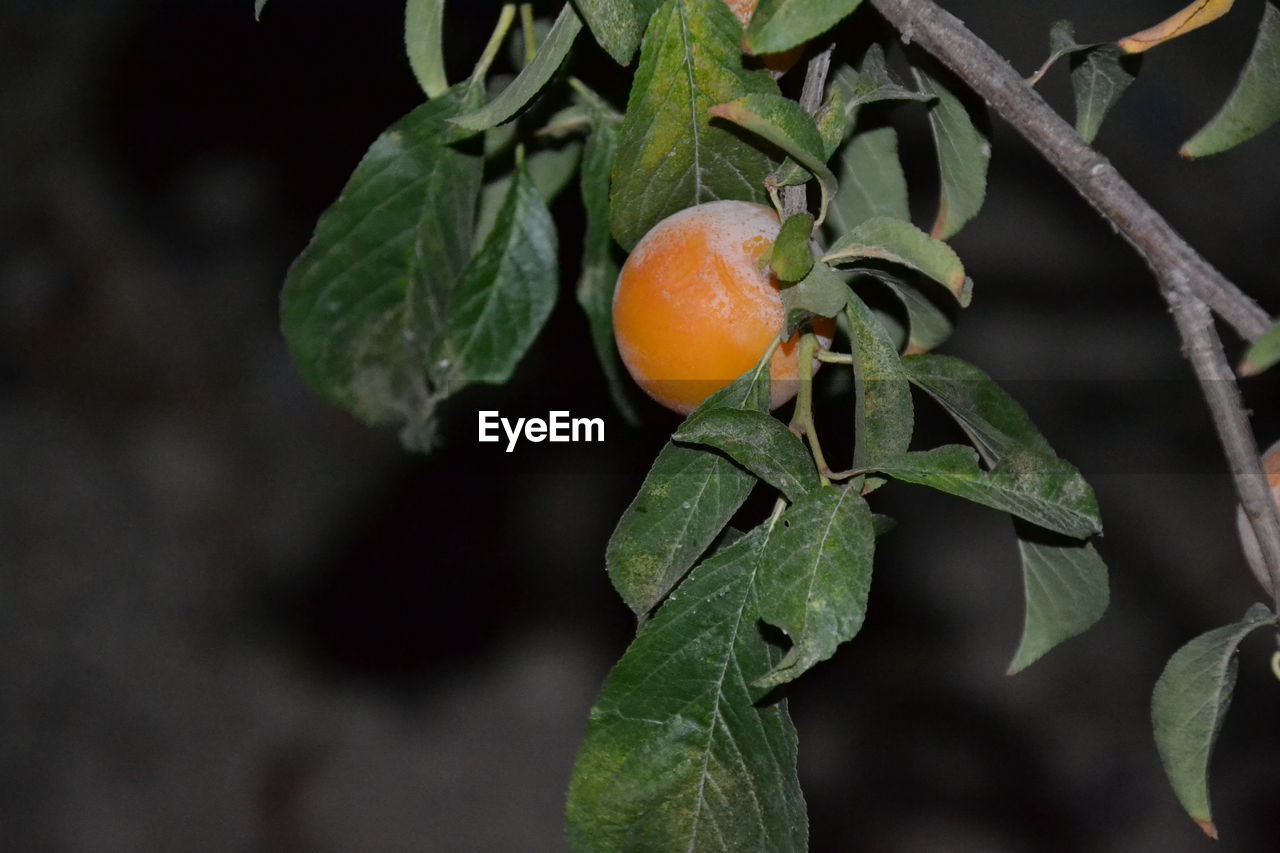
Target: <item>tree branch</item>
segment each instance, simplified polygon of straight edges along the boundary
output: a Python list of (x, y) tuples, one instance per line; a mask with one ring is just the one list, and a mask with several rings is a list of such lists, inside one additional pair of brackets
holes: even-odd
[(954, 17), (929, 0), (870, 0), (900, 32), (904, 41), (915, 41), (955, 73), (1037, 148), (1043, 156), (1135, 247), (1155, 273), (1175, 319), (1187, 354), (1195, 371), (1229, 463), (1239, 498), (1252, 524), (1276, 591), (1280, 596), (1280, 522), (1236, 383), (1213, 321), (1210, 306), (1245, 339), (1253, 341), (1272, 325), (1268, 314), (1211, 266), (1149, 205), (1103, 156), (1096, 152), (1002, 58)]
[[(831, 45), (808, 61), (799, 104), (811, 116), (816, 115), (821, 106), (824, 91), (834, 45)], [(784, 220), (807, 209), (807, 192), (806, 185), (784, 187), (782, 192), (783, 206), (782, 216)]]
[(1216, 331), (1212, 315), (1205, 303), (1189, 293), (1176, 281), (1163, 280), (1161, 284), (1203, 393), (1213, 414), (1214, 424), (1225, 452), (1241, 503), (1251, 523), (1269, 572), (1276, 608), (1280, 613), (1280, 524), (1267, 478), (1259, 463), (1259, 452), (1239, 395), (1238, 387)]
[(1149, 205), (1103, 156), (1090, 147), (1003, 58), (966, 28), (964, 24), (930, 0), (871, 0), (872, 4), (901, 32), (903, 39), (919, 44), (965, 81), (1034, 146), (1142, 255), (1157, 276), (1174, 272), (1193, 294), (1205, 302), (1246, 340), (1253, 341), (1271, 326), (1270, 316), (1190, 247), (1162, 216)]

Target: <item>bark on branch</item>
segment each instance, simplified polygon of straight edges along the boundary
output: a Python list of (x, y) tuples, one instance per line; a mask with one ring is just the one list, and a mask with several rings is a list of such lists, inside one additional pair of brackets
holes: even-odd
[(883, 16), (898, 29), (904, 40), (918, 44), (954, 72), (1025, 138), (1137, 249), (1154, 272), (1176, 321), (1186, 351), (1202, 388), (1232, 472), (1241, 502), (1254, 528), (1276, 590), (1280, 592), (1280, 522), (1232, 372), (1216, 330), (1210, 307), (1248, 341), (1256, 340), (1272, 323), (1267, 313), (1199, 255), (1122, 177), (1107, 159), (1090, 147), (1002, 57), (932, 0), (870, 0)]

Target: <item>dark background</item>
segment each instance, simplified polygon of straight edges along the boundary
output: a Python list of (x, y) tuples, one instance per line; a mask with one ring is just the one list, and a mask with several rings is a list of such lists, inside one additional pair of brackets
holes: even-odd
[[(440, 450), (426, 459), (401, 454), (392, 431), (366, 430), (304, 389), (283, 350), (275, 312), (283, 273), (373, 137), (422, 100), (402, 55), (402, 3), (272, 0), (258, 25), (249, 2), (5, 2), (0, 3), (0, 798), (0, 848), (25, 851), (284, 850), (560, 851), (562, 794), (593, 695), (634, 628), (602, 569), (606, 538), (675, 420), (651, 406), (639, 431), (611, 412), (571, 290), (510, 387), (469, 390), (448, 403)], [(1101, 624), (1012, 680), (1003, 675), (1021, 626), (1021, 587), (1011, 530), (1002, 516), (918, 489), (884, 488), (876, 505), (901, 523), (881, 547), (869, 618), (859, 638), (791, 690), (815, 851), (1189, 851), (1213, 849), (1181, 812), (1164, 779), (1149, 731), (1148, 694), (1168, 655), (1193, 635), (1236, 619), (1258, 596), (1234, 538), (1234, 503), (1208, 419), (1153, 281), (1134, 254), (999, 120), (990, 198), (981, 218), (954, 241), (978, 287), (948, 352), (981, 364), (1024, 402), (1057, 449), (1091, 477), (1103, 508), (1114, 604)], [(1227, 94), (1250, 45), (1262, 3), (1245, 0), (1221, 23), (1154, 52), (1097, 143), (1146, 196), (1222, 270), (1270, 309), (1277, 308), (1280, 132), (1203, 163), (1181, 162), (1175, 151)], [(1267, 851), (1279, 846), (1277, 685), (1267, 671), (1268, 637), (1245, 647), (1239, 687), (1212, 771), (1222, 850)], [(1179, 2), (956, 2), (945, 4), (1028, 74), (1042, 61), (1050, 22), (1070, 16), (1082, 41), (1117, 38), (1175, 11)], [(534, 417), (556, 408), (608, 419), (605, 445), (500, 447), (475, 442), (476, 410)], [(464, 76), (493, 22), (490, 5), (455, 3), (446, 20), (451, 79)], [(921, 222), (934, 194), (922, 122), (900, 110)], [(1274, 378), (1245, 384), (1263, 444), (1280, 434)], [(566, 286), (575, 274), (580, 214), (572, 192), (559, 202)], [(583, 39), (579, 73), (602, 89), (626, 81)], [(1041, 87), (1069, 113), (1065, 72), (1058, 68)], [(921, 430), (946, 436), (932, 410)]]

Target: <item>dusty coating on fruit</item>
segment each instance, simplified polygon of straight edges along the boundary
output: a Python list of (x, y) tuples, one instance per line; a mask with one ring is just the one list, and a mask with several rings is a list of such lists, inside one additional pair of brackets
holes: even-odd
[[(782, 329), (784, 313), (777, 279), (759, 265), (781, 225), (773, 209), (746, 202), (718, 201), (685, 209), (659, 222), (638, 243), (622, 269), (614, 296), (613, 318), (621, 358), (635, 380), (656, 401), (676, 411), (687, 414), (712, 393), (730, 383), (756, 363)], [(797, 388), (797, 337), (780, 346), (771, 363), (772, 406), (776, 408), (795, 395)], [(824, 347), (829, 346), (834, 325), (826, 322), (817, 328)]]

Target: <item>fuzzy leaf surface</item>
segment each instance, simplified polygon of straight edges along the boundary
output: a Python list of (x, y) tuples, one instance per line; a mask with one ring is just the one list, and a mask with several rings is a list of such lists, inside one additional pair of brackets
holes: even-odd
[(1139, 70), (1141, 57), (1127, 55), (1116, 42), (1079, 43), (1075, 40), (1073, 23), (1068, 20), (1059, 20), (1050, 28), (1050, 56), (1031, 80), (1036, 81), (1059, 59), (1065, 56), (1069, 57), (1070, 74), (1075, 106), (1077, 131), (1086, 142), (1092, 143), (1106, 115), (1133, 81)]
[(908, 222), (878, 215), (862, 222), (834, 242), (822, 260), (833, 265), (857, 268), (861, 260), (880, 260), (901, 265), (921, 273), (944, 285), (955, 297), (961, 306), (967, 305), (971, 296), (972, 282), (966, 277), (964, 268), (959, 258), (951, 248), (940, 240), (932, 238)]
[(673, 440), (680, 443), (706, 445), (722, 451), (759, 478), (778, 489), (793, 502), (819, 485), (818, 474), (811, 456), (800, 439), (776, 418), (767, 413), (754, 410), (721, 407), (706, 410), (690, 416), (672, 436)]
[(1024, 629), (1008, 669), (1009, 674), (1016, 674), (1042, 657), (1061, 643), (1086, 631), (1102, 617), (1110, 603), (1108, 569), (1092, 542), (1063, 536), (1021, 520), (1014, 521), (1024, 582)]
[[(549, 204), (566, 188), (578, 171), (582, 145), (576, 140), (570, 140), (557, 147), (543, 148), (529, 152), (525, 159), (526, 168), (533, 183), (542, 199)], [(482, 243), (492, 231), (500, 213), (505, 206), (514, 176), (514, 170), (487, 180), (481, 192), (476, 219), (474, 238), (477, 244)]]
[(861, 107), (866, 104), (889, 100), (929, 101), (933, 97), (926, 93), (913, 90), (900, 83), (889, 70), (883, 48), (878, 44), (872, 44), (867, 49), (857, 70), (848, 65), (841, 65), (832, 76), (831, 86), (832, 92), (839, 95), (842, 104), (846, 133), (854, 127)]
[(899, 158), (896, 131), (891, 127), (879, 127), (856, 134), (838, 154), (839, 162), (837, 174), (838, 190), (829, 209), (826, 232), (834, 239), (851, 231), (868, 220), (877, 217), (886, 217), (902, 221), (910, 221), (907, 183)]
[(407, 0), (405, 16), (405, 39), (407, 56), (412, 70), (421, 88), (428, 98), (437, 97), (449, 89), (444, 65), (442, 20), (445, 0)]
[(824, 140), (813, 118), (795, 101), (776, 94), (752, 94), (728, 103), (717, 105), (711, 108), (710, 115), (730, 121), (778, 147), (800, 166), (818, 179), (821, 188), (822, 198), (818, 220), (824, 220), (831, 196), (836, 192), (835, 178), (827, 166)]
[(879, 280), (892, 291), (904, 307), (907, 315), (908, 327), (904, 350), (905, 356), (926, 353), (938, 347), (950, 337), (954, 329), (954, 322), (948, 314), (920, 291), (913, 282), (887, 276), (878, 276)]
[[(632, 502), (624, 512), (606, 548), (606, 565), (611, 581), (625, 602), (639, 617), (648, 613), (673, 587), (715, 539), (748, 496), (757, 478), (718, 452), (669, 442), (661, 451)], [(720, 406), (767, 411), (770, 396), (768, 371), (751, 372), (710, 397), (691, 417)]]
[(795, 501), (780, 518), (761, 557), (759, 581), (761, 595), (760, 618), (786, 632), (794, 645), (772, 671), (754, 681), (756, 687), (769, 689), (792, 680), (816, 664), (831, 657), (839, 644), (855, 637), (864, 620), (871, 579), (875, 534), (871, 512), (855, 488), (842, 486), (821, 488)]
[(1215, 116), (1181, 148), (1180, 153), (1188, 157), (1201, 157), (1227, 150), (1263, 132), (1280, 120), (1280, 10), (1270, 2), (1264, 4), (1264, 12), (1252, 51), (1231, 94)]
[(529, 103), (542, 89), (560, 67), (582, 28), (582, 22), (570, 3), (565, 3), (533, 59), (523, 68), (512, 82), (487, 104), (456, 119), (455, 124), (472, 131), (481, 131), (498, 125), (508, 120)]
[(769, 263), (774, 272), (782, 282), (799, 282), (809, 274), (815, 264), (811, 247), (810, 238), (815, 218), (809, 212), (801, 212), (790, 217), (783, 223), (771, 250)]
[(980, 469), (976, 452), (967, 446), (947, 445), (929, 451), (909, 452), (875, 464), (874, 470), (902, 481), (927, 486), (1010, 514), (1073, 538), (1085, 538), (1101, 532), (1101, 524), (1093, 492), (1074, 467), (1059, 458), (1023, 451), (1007, 454), (990, 472)]
[(746, 30), (745, 43), (747, 50), (755, 55), (784, 52), (825, 32), (854, 11), (862, 0), (760, 0)]
[(847, 303), (849, 290), (845, 280), (823, 263), (815, 263), (805, 278), (782, 290), (782, 299), (787, 320), (785, 332), (793, 333), (803, 321), (811, 316), (826, 317), (835, 317), (843, 311)]
[[(1008, 671), (1012, 674), (1021, 671), (1063, 641), (1080, 634), (1097, 622), (1110, 603), (1107, 567), (1091, 542), (1054, 533), (1022, 520), (1014, 521), (1023, 573), (1025, 608), (1024, 629)], [(981, 370), (955, 357), (931, 355), (905, 358), (902, 362), (911, 381), (940, 403), (961, 426), (989, 465), (998, 466), (1002, 459), (1024, 451), (1053, 457), (1053, 450), (1023, 409)]]
[(574, 851), (694, 851), (698, 853), (803, 853), (807, 848), (807, 818), (797, 778), (797, 738), (784, 701), (756, 706), (749, 683), (775, 666), (781, 654), (763, 638), (756, 623), (760, 595), (756, 580), (766, 533), (762, 527), (701, 563), (641, 631), (608, 677), (591, 715), (568, 790), (567, 823), (570, 846)]
[(1023, 408), (980, 369), (958, 358), (944, 355), (920, 355), (903, 358), (902, 363), (908, 379), (936, 400), (954, 418), (990, 465), (995, 465), (1006, 455), (1022, 450), (1054, 456), (1053, 448), (1034, 425)]
[(963, 91), (961, 84), (930, 61), (913, 65), (913, 72), (922, 91), (937, 100), (930, 105), (928, 114), (939, 165), (941, 188), (938, 211), (930, 234), (935, 238), (945, 240), (952, 236), (981, 209), (986, 193), (987, 175), (991, 152), (990, 140), (976, 122), (974, 116), (956, 92)]
[(1201, 634), (1179, 649), (1170, 659), (1155, 686), (1152, 699), (1152, 718), (1157, 746), (1167, 775), (1179, 801), (1192, 819), (1210, 836), (1216, 838), (1217, 831), (1213, 823), (1208, 790), (1208, 770), (1213, 748), (1229, 705), (1236, 680), (1238, 647), (1245, 637), (1260, 627), (1276, 625), (1276, 618), (1265, 605), (1254, 604), (1241, 621)]
[(1136, 78), (1139, 67), (1138, 57), (1128, 57), (1114, 45), (1105, 44), (1073, 53), (1069, 61), (1071, 65), (1071, 80), (1075, 99), (1077, 131), (1086, 142), (1092, 143), (1106, 115)]
[[(507, 381), (548, 318), (556, 300), (559, 273), (555, 224), (524, 163), (518, 165), (503, 206), (491, 231), (461, 274), (456, 287), (443, 297), (432, 291), (429, 303), (439, 321), (439, 331), (428, 340), (429, 365), (435, 385), (451, 389), (476, 382), (501, 383)], [(433, 276), (435, 268), (425, 253), (436, 236), (425, 231), (420, 242), (415, 279)]]
[(627, 395), (630, 385), (619, 356), (615, 342), (612, 317), (612, 306), (619, 270), (609, 226), (609, 192), (610, 176), (617, 145), (617, 128), (610, 107), (591, 92), (584, 96), (591, 120), (591, 130), (583, 149), (581, 176), (581, 189), (586, 225), (583, 241), (582, 267), (576, 290), (577, 301), (586, 315), (594, 349), (606, 379), (612, 401), (629, 423), (638, 423), (638, 418)]
[(657, 0), (576, 0), (577, 8), (598, 43), (620, 65), (628, 65), (639, 44), (646, 25), (658, 4)]
[(870, 467), (878, 460), (894, 457), (907, 451), (914, 427), (914, 411), (908, 380), (899, 354), (887, 332), (862, 300), (854, 294), (849, 293), (847, 315), (853, 350), (856, 411), (853, 462), (854, 467)]
[[(482, 169), (480, 154), (449, 144), (455, 137), (448, 123), (463, 105), (457, 89), (420, 107), (383, 133), (364, 156), (336, 201), (319, 219), (312, 239), (288, 272), (281, 300), (282, 328), (292, 357), (304, 379), (317, 394), (371, 424), (404, 422), (408, 444), (420, 447), (428, 445), (436, 390), (428, 386), (428, 344), (445, 324), (444, 310), (431, 307), (455, 288), (472, 252), (472, 225)], [(429, 256), (430, 267), (422, 267), (414, 258), (421, 252)]]
[(624, 119), (613, 174), (610, 223), (616, 238), (628, 252), (653, 225), (672, 213), (705, 202), (725, 199), (767, 202), (763, 181), (772, 168), (768, 158), (733, 132), (709, 123), (709, 108), (752, 93), (777, 93), (777, 87), (767, 71), (744, 71), (740, 51), (741, 26), (723, 0), (666, 0), (652, 17), (645, 36)]

